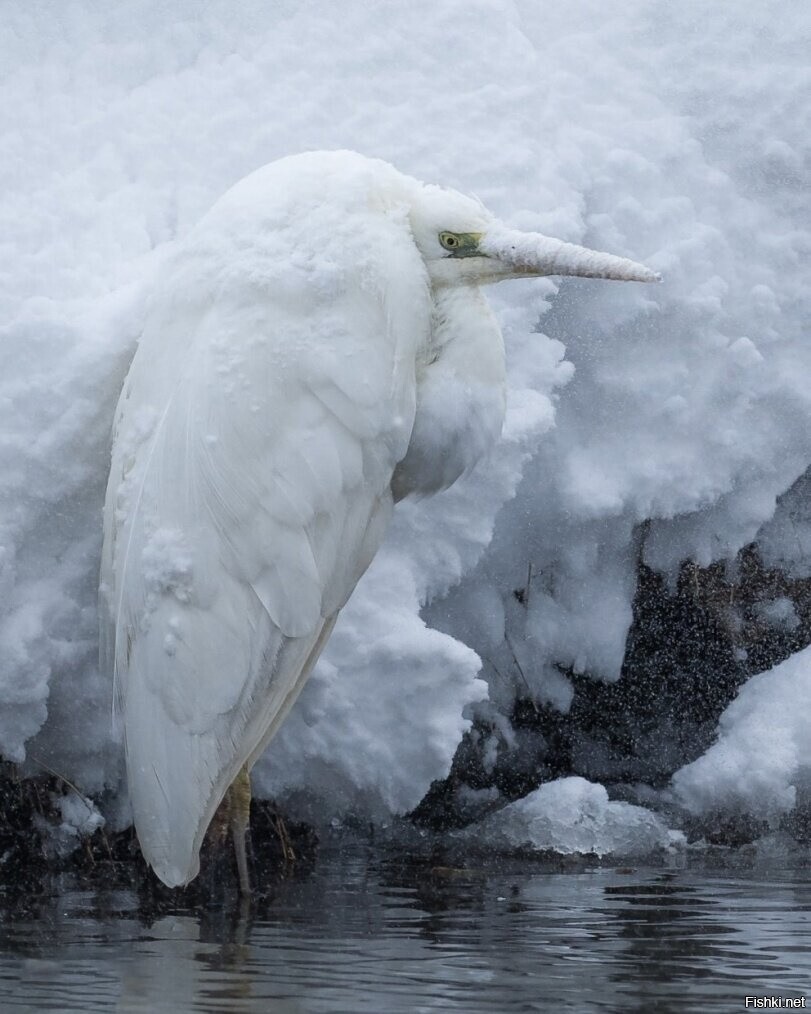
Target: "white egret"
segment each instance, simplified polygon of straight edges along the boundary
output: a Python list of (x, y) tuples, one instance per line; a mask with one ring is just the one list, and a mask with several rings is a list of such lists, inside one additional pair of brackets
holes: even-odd
[(506, 401), (503, 338), (479, 286), (505, 279), (554, 274), (643, 281), (659, 277), (641, 264), (541, 236), (508, 230), (474, 199), (403, 175), (388, 164), (349, 152), (315, 152), (282, 159), (255, 172), (229, 190), (178, 247), (158, 284), (117, 410), (105, 515), (101, 587), (103, 664), (115, 677), (135, 826), (144, 855), (164, 884), (177, 887), (196, 877), (204, 834), (230, 786), (242, 890), (248, 890), (243, 846), (249, 798), (247, 774), (296, 700), (346, 601), (380, 545), (394, 502), (410, 494), (442, 491), (470, 468), (500, 435)]

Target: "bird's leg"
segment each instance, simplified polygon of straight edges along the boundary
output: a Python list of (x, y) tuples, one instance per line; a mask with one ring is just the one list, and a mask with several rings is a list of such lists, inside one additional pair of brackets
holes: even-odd
[(246, 834), (250, 821), (251, 788), (250, 777), (247, 766), (243, 766), (228, 791), (230, 828), (236, 857), (240, 893), (245, 897), (251, 896), (251, 890), (246, 851)]

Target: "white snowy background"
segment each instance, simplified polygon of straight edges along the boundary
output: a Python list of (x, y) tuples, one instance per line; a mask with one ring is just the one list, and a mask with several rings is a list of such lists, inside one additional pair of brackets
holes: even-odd
[[(642, 260), (666, 275), (661, 287), (546, 280), (510, 283), (491, 293), (507, 339), (511, 389), (504, 441), (472, 477), (433, 502), (402, 505), (385, 547), (356, 591), (306, 692), (255, 773), (257, 792), (303, 797), (322, 817), (352, 809), (376, 816), (410, 809), (448, 768), (474, 703), (488, 696), (480, 661), (503, 651), (506, 628), (536, 698), (567, 709), (572, 691), (560, 667), (617, 680), (631, 616), (638, 556), (673, 577), (681, 560), (725, 560), (759, 534), (770, 561), (811, 574), (811, 526), (802, 527), (803, 504), (774, 505), (811, 463), (811, 345), (808, 297), (811, 7), (803, 0), (649, 2), (448, 0), (402, 4), (355, 2), (5, 0), (0, 27), (0, 751), (7, 760), (49, 765), (92, 794), (117, 787), (121, 758), (111, 736), (109, 674), (97, 671), (96, 593), (112, 411), (135, 345), (151, 279), (166, 251), (235, 180), (270, 160), (299, 150), (344, 147), (389, 160), (405, 173), (474, 193), (507, 222)], [(718, 745), (675, 778), (674, 790), (688, 809), (744, 808), (769, 817), (791, 808), (811, 763), (807, 710), (811, 655), (804, 652), (747, 685), (722, 719)], [(577, 782), (544, 792), (545, 807), (577, 808), (579, 798), (621, 820), (600, 787)], [(537, 576), (525, 620), (511, 627), (511, 590), (524, 585), (530, 561)], [(505, 677), (491, 679), (489, 708), (502, 715), (520, 688)], [(425, 624), (421, 607), (452, 589), (442, 633)], [(638, 522), (652, 520), (640, 547)]]

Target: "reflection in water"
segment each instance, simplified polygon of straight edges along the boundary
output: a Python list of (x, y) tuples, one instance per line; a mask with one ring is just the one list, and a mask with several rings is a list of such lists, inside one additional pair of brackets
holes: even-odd
[(811, 987), (811, 882), (807, 869), (717, 871), (704, 864), (678, 869), (554, 868), (548, 864), (502, 864), (479, 869), (412, 863), (357, 847), (344, 853), (324, 854), (313, 868), (275, 887), (272, 896), (251, 905), (226, 904), (196, 912), (164, 903), (159, 909), (128, 889), (85, 889), (73, 878), (62, 878), (49, 893), (35, 899), (0, 895), (0, 994), (3, 1011), (180, 1011), (297, 1012), (571, 1010), (581, 1011), (743, 1009), (744, 995), (804, 996)]

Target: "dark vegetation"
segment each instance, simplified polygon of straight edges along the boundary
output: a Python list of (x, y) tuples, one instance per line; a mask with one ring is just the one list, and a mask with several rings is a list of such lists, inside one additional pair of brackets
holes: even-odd
[[(490, 725), (478, 720), (461, 743), (447, 779), (436, 782), (411, 816), (419, 825), (437, 830), (461, 827), (480, 817), (488, 805), (484, 790), (494, 788), (507, 800), (518, 799), (548, 780), (573, 774), (604, 783), (615, 797), (623, 795), (622, 787), (639, 783), (662, 789), (676, 769), (698, 757), (711, 745), (719, 716), (748, 677), (772, 667), (811, 642), (811, 580), (794, 580), (763, 565), (755, 544), (743, 549), (732, 567), (720, 562), (705, 569), (685, 562), (674, 590), (656, 573), (640, 562), (633, 614), (621, 676), (616, 683), (604, 683), (590, 675), (564, 671), (576, 691), (568, 715), (526, 697), (517, 700), (509, 717), (516, 739), (511, 747), (499, 736), (496, 763), (485, 764), (485, 746), (499, 733)], [(780, 597), (791, 599), (799, 622), (793, 629), (767, 624), (759, 605)], [(713, 835), (733, 845), (753, 839), (764, 830), (757, 822), (739, 820), (719, 824)], [(520, 602), (523, 588), (513, 592)]]
[[(23, 779), (17, 778), (13, 766), (6, 764), (0, 773), (0, 895), (12, 893), (23, 902), (26, 897), (35, 898), (52, 876), (68, 872), (93, 885), (118, 886), (136, 890), (146, 908), (159, 912), (162, 906), (195, 905), (232, 900), (237, 891), (238, 882), (234, 852), (229, 839), (219, 843), (206, 839), (201, 854), (201, 874), (190, 886), (173, 891), (158, 881), (143, 860), (133, 827), (114, 834), (100, 828), (68, 850), (56, 851), (48, 829), (58, 827), (61, 817), (55, 801), (60, 795), (77, 792), (71, 785), (54, 775)], [(252, 880), (259, 894), (271, 890), (285, 876), (306, 872), (316, 855), (319, 839), (310, 826), (283, 820), (271, 802), (253, 799), (251, 806), (251, 834), (248, 849)]]

